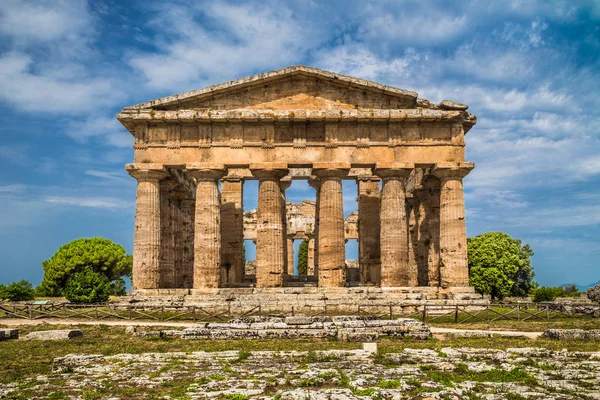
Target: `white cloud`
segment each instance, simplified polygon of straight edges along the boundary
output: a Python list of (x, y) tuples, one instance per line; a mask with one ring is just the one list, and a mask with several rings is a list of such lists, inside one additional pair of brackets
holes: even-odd
[(79, 142), (84, 142), (94, 137), (99, 138), (104, 141), (104, 144), (119, 147), (131, 147), (133, 143), (133, 139), (131, 135), (119, 122), (115, 117), (92, 117), (84, 120), (71, 120), (67, 123), (67, 127), (65, 133), (70, 137)]
[(132, 202), (118, 198), (108, 197), (84, 197), (49, 196), (42, 198), (42, 201), (49, 203), (67, 206), (74, 206), (90, 208), (111, 209), (131, 209), (135, 206)]
[(118, 87), (115, 82), (108, 79), (89, 77), (85, 79), (63, 79), (36, 73), (32, 71), (34, 63), (32, 56), (14, 52), (0, 56), (0, 98), (21, 110), (38, 113), (54, 113), (73, 114), (113, 105), (124, 98), (124, 93)]
[[(264, 5), (231, 5), (221, 2), (210, 2), (196, 8), (174, 6), (170, 5), (160, 9), (153, 23), (158, 33), (154, 41), (157, 51), (152, 53), (139, 52), (132, 55), (129, 62), (132, 67), (144, 75), (149, 86), (156, 89), (171, 91), (178, 90), (188, 90), (209, 84), (231, 79), (259, 70), (272, 69), (301, 61), (307, 48), (316, 45), (316, 40), (306, 28), (306, 21), (297, 21), (289, 10), (283, 6), (270, 8)], [(209, 21), (202, 24), (197, 20), (201, 17)], [(217, 25), (219, 29), (209, 28), (213, 23)]]
[(82, 32), (90, 32), (92, 28), (92, 19), (87, 10), (87, 2), (78, 0), (71, 1), (63, 0), (41, 1), (29, 1), (7, 0), (0, 3), (0, 33), (10, 37), (19, 44), (33, 44), (63, 41), (73, 44), (83, 39)]

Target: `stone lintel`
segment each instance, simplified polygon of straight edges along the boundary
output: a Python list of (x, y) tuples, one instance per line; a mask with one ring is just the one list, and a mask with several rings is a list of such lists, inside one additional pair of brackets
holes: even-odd
[(440, 163), (436, 163), (435, 167), (432, 170), (432, 174), (437, 177), (441, 179), (449, 179), (447, 178), (461, 179), (465, 177), (476, 165), (472, 162), (442, 162)]

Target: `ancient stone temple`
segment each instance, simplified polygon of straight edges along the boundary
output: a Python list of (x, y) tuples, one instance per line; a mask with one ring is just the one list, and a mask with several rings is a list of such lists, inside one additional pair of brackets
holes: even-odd
[[(417, 93), (303, 66), (294, 66), (124, 108), (116, 118), (134, 135), (134, 162), (125, 168), (138, 181), (134, 241), (133, 287), (140, 293), (208, 293), (229, 288), (275, 288), (307, 285), (335, 292), (352, 285), (379, 289), (426, 288), (427, 293), (440, 293), (468, 287), (463, 179), (475, 165), (465, 160), (465, 135), (477, 121), (466, 105), (446, 100), (437, 105), (417, 97)], [(307, 180), (316, 193), (316, 202), (301, 203), (312, 209), (310, 221), (285, 215), (299, 211), (286, 207), (286, 190), (293, 180)], [(311, 250), (309, 278), (294, 278), (290, 244), (292, 239), (307, 239)], [(354, 225), (345, 223), (341, 180), (357, 181), (358, 214)], [(247, 180), (258, 180), (258, 208), (251, 222), (243, 211), (243, 186)], [(348, 274), (345, 265), (345, 242), (351, 230), (358, 239), (359, 258), (357, 274)], [(243, 256), (244, 238), (256, 241), (256, 275), (244, 275)]]

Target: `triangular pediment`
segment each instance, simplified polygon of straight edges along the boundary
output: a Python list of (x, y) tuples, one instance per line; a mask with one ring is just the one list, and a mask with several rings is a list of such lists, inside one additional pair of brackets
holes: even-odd
[(279, 110), (323, 110), (374, 109), (408, 109), (416, 107), (417, 93), (383, 85), (377, 83), (304, 66), (295, 66), (231, 81), (203, 89), (161, 98), (124, 109), (140, 109), (169, 110), (196, 109), (225, 110), (244, 109)]

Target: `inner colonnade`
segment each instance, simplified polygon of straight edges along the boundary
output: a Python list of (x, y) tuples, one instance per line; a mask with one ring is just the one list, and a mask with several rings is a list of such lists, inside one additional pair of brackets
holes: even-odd
[[(134, 162), (125, 168), (137, 181), (133, 276), (133, 288), (143, 294), (165, 289), (186, 289), (191, 294), (237, 287), (273, 288), (299, 285), (293, 278), (293, 238), (308, 238), (311, 277), (304, 282), (325, 289), (321, 293), (336, 293), (341, 287), (358, 285), (380, 288), (428, 287), (442, 289), (468, 287), (463, 179), (475, 165), (465, 160), (465, 134), (476, 124), (476, 117), (467, 111), (468, 105), (446, 100), (436, 104), (421, 98), (414, 92), (304, 66), (292, 66), (124, 108), (116, 117), (134, 137)], [(317, 193), (310, 229), (295, 226), (287, 211), (285, 192), (293, 180), (307, 180)], [(256, 271), (253, 277), (244, 274), (243, 245), (249, 234), (243, 209), (243, 185), (246, 180), (258, 180), (258, 205), (251, 239), (256, 241)], [(352, 233), (346, 232), (343, 207), (342, 182), (348, 178), (357, 182), (358, 212)], [(359, 256), (358, 273), (345, 267), (345, 240), (351, 235), (358, 238)]]
[[(357, 284), (390, 287), (435, 286), (446, 287), (468, 286), (462, 178), (473, 168), (471, 163), (440, 163), (427, 167), (416, 167), (411, 163), (385, 162), (369, 167), (354, 167), (348, 163), (316, 163), (309, 167), (291, 167), (283, 163), (260, 163), (244, 166), (213, 163), (191, 163), (177, 169), (154, 163), (128, 164), (127, 169), (138, 181), (135, 245), (134, 287), (139, 289), (184, 288), (198, 289), (255, 285), (259, 287), (282, 287), (293, 272), (292, 239), (297, 238), (308, 239), (311, 250), (310, 272), (320, 287), (342, 287), (351, 283), (345, 266), (345, 243), (350, 232), (344, 221), (342, 179), (354, 179), (358, 188), (358, 219), (359, 267)], [(314, 225), (299, 231), (288, 219), (285, 192), (294, 179), (306, 179), (316, 192)], [(243, 206), (243, 183), (249, 179), (258, 179), (258, 203), (253, 238), (256, 244), (256, 271), (254, 277), (244, 275), (243, 249), (245, 236)]]

